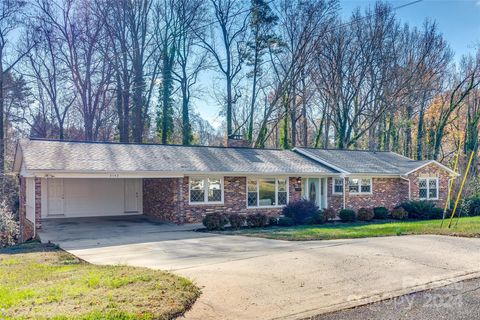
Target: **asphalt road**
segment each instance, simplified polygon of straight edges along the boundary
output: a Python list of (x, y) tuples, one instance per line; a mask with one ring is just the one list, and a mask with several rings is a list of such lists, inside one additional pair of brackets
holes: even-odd
[(309, 319), (316, 320), (335, 320), (340, 319), (344, 320), (367, 319), (373, 320), (377, 319), (381, 320), (412, 319), (453, 319), (457, 320), (468, 319), (480, 319), (480, 279), (477, 278), (434, 289), (403, 296), (367, 305), (314, 317)]

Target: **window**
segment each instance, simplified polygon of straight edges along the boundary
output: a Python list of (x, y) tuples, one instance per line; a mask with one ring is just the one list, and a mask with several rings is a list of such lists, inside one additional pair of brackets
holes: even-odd
[(349, 193), (359, 193), (360, 180), (359, 179), (351, 178), (349, 180)]
[(195, 203), (199, 204), (204, 203), (223, 203), (223, 180), (220, 178), (216, 178), (212, 177), (208, 178), (204, 177), (191, 177), (189, 181), (190, 203)]
[(343, 179), (341, 178), (334, 178), (334, 193), (343, 193)]
[(371, 193), (371, 179), (361, 179), (361, 193)]
[(420, 199), (429, 200), (433, 200), (438, 199), (438, 178), (434, 177), (436, 178), (420, 178), (419, 181), (419, 197)]
[(260, 207), (279, 206), (286, 205), (288, 201), (288, 185), (287, 178), (259, 178), (257, 179), (248, 179), (247, 186), (247, 202), (249, 207)]
[(350, 178), (349, 181), (349, 193), (352, 194), (371, 194), (372, 192), (372, 179), (370, 178)]

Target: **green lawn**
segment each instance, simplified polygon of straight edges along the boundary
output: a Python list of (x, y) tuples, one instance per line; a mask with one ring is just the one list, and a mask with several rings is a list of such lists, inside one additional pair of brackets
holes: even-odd
[(458, 236), (473, 237), (480, 237), (480, 216), (478, 217), (469, 217), (461, 218), (456, 227), (453, 225), (451, 229), (447, 229), (448, 219), (444, 224), (443, 228), (440, 228), (441, 220), (414, 221), (396, 222), (388, 222), (376, 221), (368, 223), (363, 222), (349, 223), (344, 223), (338, 222), (319, 225), (311, 225), (288, 227), (273, 227), (254, 229), (243, 229), (236, 231), (225, 231), (222, 233), (267, 238), (271, 239), (301, 241), (304, 240), (316, 240), (339, 239), (358, 238), (388, 236), (398, 235), (421, 234), (434, 234)]
[(0, 319), (152, 319), (170, 319), (182, 314), (191, 306), (200, 294), (199, 289), (188, 280), (162, 271), (124, 266), (99, 266), (86, 263), (52, 245), (44, 245), (37, 243), (26, 244), (0, 250)]

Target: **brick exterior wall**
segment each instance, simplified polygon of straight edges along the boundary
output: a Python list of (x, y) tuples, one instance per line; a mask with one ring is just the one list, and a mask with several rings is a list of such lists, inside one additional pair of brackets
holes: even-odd
[[(172, 178), (144, 179), (143, 186), (143, 206), (145, 215), (155, 217), (160, 219), (177, 223), (192, 223), (201, 222), (202, 218), (208, 213), (214, 212), (223, 213), (229, 213), (252, 214), (261, 212), (270, 216), (281, 215), (282, 208), (247, 208), (246, 183), (247, 177), (224, 177), (224, 204), (189, 204), (189, 177), (182, 178)], [(296, 190), (297, 184), (297, 178), (289, 177), (289, 201), (294, 201), (301, 198), (301, 191)]]
[[(20, 236), (19, 241), (22, 242), (32, 239), (37, 236), (35, 231), (34, 233), (34, 225), (31, 221), (27, 219), (26, 214), (26, 178), (22, 177), (19, 180), (19, 214)], [(37, 231), (41, 228), (41, 179), (36, 177), (34, 182), (35, 192), (35, 227)]]
[(438, 207), (443, 208), (448, 195), (448, 189), (449, 185), (450, 173), (437, 165), (433, 164), (430, 164), (412, 173), (408, 177), (411, 182), (411, 194), (412, 200), (419, 200), (419, 179), (427, 177), (431, 178), (438, 177), (439, 181), (439, 196), (437, 201), (435, 201)]
[[(348, 191), (348, 178), (346, 178), (346, 184), (345, 207), (357, 210), (362, 207), (367, 208), (371, 208), (380, 206), (384, 206), (390, 210), (402, 203), (409, 200), (409, 182), (400, 178), (372, 178), (372, 194), (358, 195), (351, 195)], [(419, 200), (419, 178), (426, 177), (438, 177), (439, 181), (439, 198), (436, 202), (437, 206), (443, 208), (448, 194), (448, 190), (450, 175), (447, 171), (435, 164), (431, 164), (410, 174), (407, 178), (410, 180), (411, 196), (411, 200)], [(333, 178), (328, 178), (328, 206), (337, 211), (343, 209), (343, 194), (333, 194), (332, 186)]]
[[(391, 209), (403, 202), (408, 200), (408, 182), (399, 178), (372, 178), (372, 194), (350, 194), (348, 190), (348, 179), (347, 177), (345, 182), (346, 186), (345, 203), (346, 208), (352, 208), (356, 210), (363, 208), (370, 208), (382, 206)], [(330, 197), (328, 205), (336, 210), (340, 210), (343, 206), (343, 195), (339, 194), (333, 194), (332, 184), (334, 179), (329, 179), (329, 193)]]

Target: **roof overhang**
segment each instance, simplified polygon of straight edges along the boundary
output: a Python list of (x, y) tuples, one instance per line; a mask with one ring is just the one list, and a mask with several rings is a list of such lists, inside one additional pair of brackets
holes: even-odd
[(447, 171), (453, 176), (459, 176), (459, 174), (454, 171), (446, 166), (435, 160), (431, 160), (421, 165), (416, 168), (405, 173), (404, 175), (408, 175), (414, 172), (431, 164), (434, 164)]
[(307, 151), (297, 148), (293, 148), (292, 151), (296, 152), (305, 156), (324, 165), (340, 172), (347, 175), (351, 173), (342, 168), (335, 166), (328, 162), (322, 159)]
[(14, 159), (12, 167), (12, 171), (16, 173), (20, 173), (22, 168), (23, 158), (21, 146), (18, 140), (17, 142), (15, 152)]
[(206, 171), (184, 172), (169, 172), (147, 171), (134, 171), (130, 172), (122, 171), (77, 171), (77, 172), (65, 170), (38, 170), (30, 171), (22, 169), (20, 175), (24, 177), (58, 178), (140, 178), (182, 178), (186, 176), (204, 176), (208, 175), (215, 176), (252, 176), (275, 177), (281, 176), (290, 177), (326, 177), (339, 176), (339, 173), (300, 172), (271, 172), (267, 173), (255, 172), (224, 172)]

